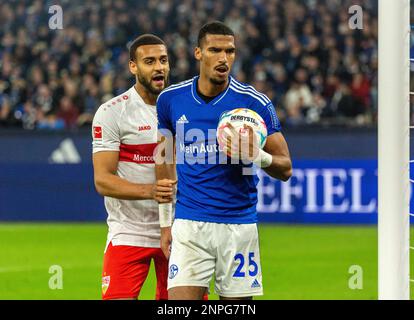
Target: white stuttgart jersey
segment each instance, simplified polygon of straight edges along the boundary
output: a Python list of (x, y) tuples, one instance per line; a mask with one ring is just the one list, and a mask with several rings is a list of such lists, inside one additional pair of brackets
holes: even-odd
[[(153, 152), (157, 141), (157, 122), (156, 107), (145, 103), (133, 86), (126, 92), (101, 105), (95, 114), (92, 126), (93, 146), (93, 153), (105, 151), (119, 151), (119, 161), (117, 171), (118, 176), (134, 183), (145, 184), (153, 184), (155, 179)], [(107, 223), (109, 228), (107, 246), (111, 240), (113, 245), (128, 245), (146, 247), (160, 247), (160, 231), (158, 209), (158, 203), (153, 200), (122, 200), (105, 196), (105, 205), (108, 215)]]

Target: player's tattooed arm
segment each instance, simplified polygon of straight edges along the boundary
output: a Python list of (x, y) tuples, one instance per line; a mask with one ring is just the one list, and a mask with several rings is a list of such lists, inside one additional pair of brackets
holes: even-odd
[(93, 154), (94, 180), (96, 189), (99, 194), (110, 197), (127, 200), (139, 200), (168, 198), (168, 197), (172, 198), (173, 192), (173, 188), (168, 187), (169, 184), (162, 182), (154, 184), (141, 184), (133, 183), (116, 175), (118, 165), (119, 153), (118, 151), (101, 151)]

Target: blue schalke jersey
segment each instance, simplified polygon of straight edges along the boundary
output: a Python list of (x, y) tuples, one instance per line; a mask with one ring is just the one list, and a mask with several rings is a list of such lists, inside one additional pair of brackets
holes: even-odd
[(246, 174), (245, 168), (251, 168), (252, 164), (244, 164), (240, 161), (234, 161), (220, 150), (216, 137), (216, 131), (220, 116), (224, 112), (239, 108), (247, 108), (255, 111), (262, 117), (266, 124), (269, 135), (280, 131), (280, 124), (273, 105), (266, 95), (258, 92), (251, 86), (241, 83), (230, 77), (228, 87), (211, 101), (207, 103), (196, 94), (198, 76), (191, 79), (166, 88), (159, 96), (157, 101), (158, 125), (160, 132), (167, 136), (167, 129), (176, 139), (176, 154), (178, 183), (177, 190), (177, 199), (175, 217), (177, 218), (208, 222), (238, 224), (257, 222), (256, 206), (257, 202), (257, 191), (256, 186), (259, 178), (254, 174)]

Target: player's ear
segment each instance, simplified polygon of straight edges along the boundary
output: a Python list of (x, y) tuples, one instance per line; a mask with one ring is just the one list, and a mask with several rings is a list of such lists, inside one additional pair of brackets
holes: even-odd
[(136, 62), (135, 62), (131, 60), (129, 60), (129, 69), (132, 74), (135, 75), (137, 74), (137, 66)]
[(196, 47), (194, 51), (194, 56), (196, 60), (200, 61), (202, 57), (201, 49), (200, 47)]

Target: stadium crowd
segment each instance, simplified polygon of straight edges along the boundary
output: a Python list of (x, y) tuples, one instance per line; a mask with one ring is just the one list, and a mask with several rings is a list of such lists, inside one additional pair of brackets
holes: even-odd
[[(26, 129), (73, 129), (90, 125), (94, 113), (101, 103), (127, 90), (134, 81), (128, 70), (128, 43), (142, 33), (154, 33), (163, 38), (169, 49), (171, 69), (170, 82), (174, 83), (195, 76), (197, 68), (193, 54), (198, 29), (207, 21), (220, 20), (229, 25), (236, 34), (237, 55), (232, 74), (239, 80), (251, 84), (264, 93), (277, 105), (277, 112), (284, 126), (298, 126), (310, 124), (340, 124), (365, 126), (375, 123), (377, 99), (377, 1), (325, 0), (229, 0), (144, 0), (140, 1), (124, 0), (63, 0), (59, 3), (63, 10), (63, 29), (49, 30), (49, 7), (55, 3), (45, 0), (10, 0), (0, 3), (0, 126), (22, 127)], [(348, 8), (359, 3), (363, 8), (363, 26), (362, 30), (350, 28)]]

